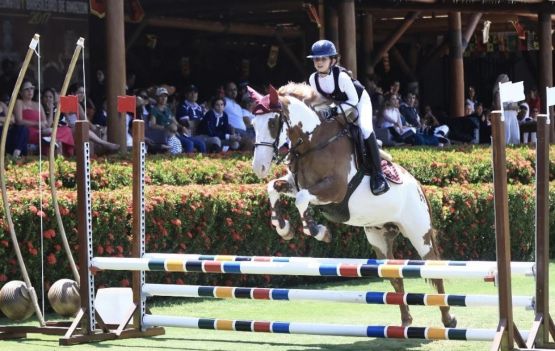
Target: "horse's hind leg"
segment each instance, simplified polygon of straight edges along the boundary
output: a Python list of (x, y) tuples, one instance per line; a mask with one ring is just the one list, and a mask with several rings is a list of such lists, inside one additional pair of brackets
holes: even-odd
[[(392, 259), (394, 258), (393, 251), (393, 244), (395, 237), (399, 234), (399, 230), (397, 226), (392, 224), (386, 224), (382, 227), (364, 227), (367, 239), (374, 249), (378, 259), (386, 259), (384, 258)], [(410, 326), (413, 320), (409, 310), (409, 306), (403, 304), (399, 306), (401, 314), (402, 326)], [(395, 278), (397, 279), (390, 279), (390, 282), (396, 293), (404, 293), (404, 284), (403, 279)]]
[[(455, 316), (450, 314), (450, 306), (440, 307), (442, 317), (442, 321), (445, 327), (454, 328), (457, 324), (457, 320)], [(436, 247), (434, 237), (435, 233), (433, 228), (429, 234), (429, 239), (432, 244), (432, 248), (427, 255), (423, 255), (423, 259), (428, 260), (436, 260), (440, 259), (439, 255), (436, 251)], [(436, 289), (439, 294), (445, 294), (444, 282), (443, 279), (431, 279), (431, 283)]]
[(281, 194), (290, 197), (295, 197), (296, 191), (291, 174), (288, 174), (280, 178), (270, 181), (267, 186), (267, 189), (270, 201), (271, 209), (271, 222), (280, 236), (285, 240), (289, 240), (293, 238), (294, 233), (290, 225), (289, 221), (284, 218), (282, 209), (278, 201)]
[[(435, 243), (435, 229), (429, 229), (427, 233), (418, 240), (414, 237), (408, 237), (411, 242), (423, 260), (439, 260), (440, 256), (437, 251), (437, 246)], [(445, 327), (455, 327), (457, 324), (457, 320), (455, 316), (450, 314), (450, 306), (444, 306), (440, 308), (442, 318), (442, 322)], [(444, 294), (445, 292), (443, 279), (431, 279), (431, 283), (436, 289), (439, 294)]]

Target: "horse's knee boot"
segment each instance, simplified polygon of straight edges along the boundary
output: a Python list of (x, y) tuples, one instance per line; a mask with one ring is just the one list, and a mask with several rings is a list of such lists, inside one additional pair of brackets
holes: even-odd
[(366, 154), (368, 155), (370, 159), (368, 163), (370, 166), (371, 179), (370, 180), (370, 186), (371, 190), (374, 195), (381, 195), (389, 190), (389, 185), (382, 171), (381, 166), (381, 158), (380, 156), (376, 138), (373, 132), (365, 141)]

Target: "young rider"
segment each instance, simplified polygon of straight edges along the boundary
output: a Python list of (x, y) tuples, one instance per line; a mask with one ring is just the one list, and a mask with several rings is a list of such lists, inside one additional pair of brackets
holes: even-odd
[(372, 107), (370, 98), (366, 90), (358, 81), (354, 81), (346, 71), (337, 64), (339, 56), (333, 43), (327, 40), (319, 40), (312, 45), (311, 54), (307, 58), (313, 59), (316, 70), (309, 78), (310, 85), (324, 96), (334, 101), (338, 105), (330, 110), (330, 115), (336, 115), (341, 112), (347, 115), (354, 112), (358, 116), (354, 122), (361, 130), (364, 140), (365, 151), (364, 156), (364, 165), (369, 165), (371, 190), (374, 195), (381, 195), (389, 190), (389, 186), (381, 170), (381, 160), (377, 143), (372, 124)]

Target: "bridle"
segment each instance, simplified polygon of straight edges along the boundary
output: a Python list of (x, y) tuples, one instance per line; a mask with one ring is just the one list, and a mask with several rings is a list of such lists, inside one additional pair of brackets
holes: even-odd
[(273, 150), (273, 154), (272, 161), (276, 161), (276, 164), (280, 164), (289, 154), (289, 152), (279, 157), (279, 145), (280, 133), (285, 123), (289, 129), (290, 127), (289, 121), (283, 116), (283, 112), (280, 111), (277, 117), (273, 117), (278, 119), (278, 124), (277, 133), (276, 137), (273, 142), (260, 142), (254, 144), (255, 150), (257, 146), (271, 147)]

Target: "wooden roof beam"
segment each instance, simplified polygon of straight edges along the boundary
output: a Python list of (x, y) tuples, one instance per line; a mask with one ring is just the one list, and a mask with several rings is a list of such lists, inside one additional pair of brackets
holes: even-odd
[(145, 20), (149, 26), (157, 27), (172, 28), (210, 32), (237, 34), (258, 36), (273, 37), (279, 31), (280, 36), (284, 38), (294, 38), (299, 37), (304, 34), (300, 29), (294, 28), (289, 28), (273, 27), (260, 25), (241, 23), (227, 23), (216, 21), (209, 21), (186, 18), (174, 18), (158, 17), (156, 18), (149, 18)]
[(414, 0), (410, 0), (393, 2), (389, 0), (360, 0), (356, 7), (360, 10), (364, 10), (373, 11), (386, 9), (390, 10), (397, 9), (400, 11), (442, 11), (451, 12), (453, 11), (465, 13), (473, 12), (514, 14), (515, 12), (526, 13), (555, 13), (555, 5), (552, 1), (538, 0), (533, 0), (508, 3), (495, 3), (494, 5), (481, 2), (465, 2), (453, 0), (422, 0), (418, 1)]

